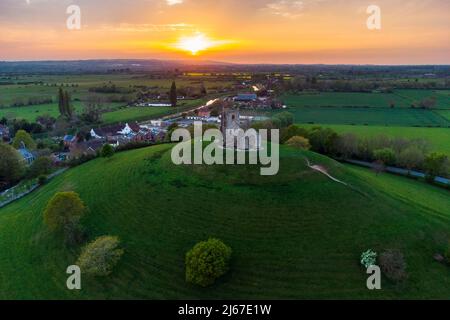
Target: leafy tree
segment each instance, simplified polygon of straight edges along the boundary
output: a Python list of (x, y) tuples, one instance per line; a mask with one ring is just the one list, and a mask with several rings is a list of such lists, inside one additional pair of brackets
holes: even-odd
[(90, 243), (85, 247), (83, 249), (77, 263), (83, 273), (94, 276), (108, 276), (112, 271), (114, 267), (118, 262), (125, 251), (119, 247), (120, 243), (118, 237), (108, 236), (102, 236)]
[(297, 149), (308, 150), (312, 147), (311, 146), (308, 139), (301, 136), (295, 136), (291, 138), (285, 143), (288, 145), (297, 148)]
[(44, 222), (52, 232), (62, 232), (64, 235), (67, 243), (72, 244), (80, 242), (82, 235), (80, 224), (80, 220), (86, 212), (88, 210), (76, 192), (59, 192), (51, 198), (46, 207), (43, 214)]
[(394, 150), (390, 148), (385, 148), (381, 149), (378, 149), (373, 152), (373, 156), (375, 160), (380, 161), (384, 164), (387, 165), (391, 165), (395, 164), (396, 157), (395, 154)]
[(104, 144), (100, 152), (101, 157), (108, 158), (112, 157), (114, 155), (115, 151), (113, 147), (109, 144)]
[(63, 87), (60, 87), (58, 93), (58, 109), (59, 111), (61, 116), (65, 116), (66, 115), (65, 108), (65, 97), (64, 92), (62, 88)]
[(12, 147), (4, 143), (0, 143), (0, 187), (11, 184), (19, 180), (22, 176), (25, 170), (25, 166), (19, 153)]
[(201, 91), (201, 95), (204, 96), (208, 95), (207, 94), (207, 90), (204, 84), (205, 83), (202, 83), (200, 91)]
[(48, 157), (39, 157), (33, 162), (28, 170), (27, 176), (30, 178), (35, 178), (41, 175), (46, 175), (50, 173), (52, 166), (52, 162), (50, 158)]
[(29, 133), (24, 130), (18, 130), (16, 133), (14, 138), (12, 144), (14, 148), (18, 149), (22, 147), (22, 143), (24, 144), (26, 148), (31, 149), (36, 149), (37, 146), (35, 142)]
[(87, 123), (94, 124), (101, 122), (101, 112), (97, 104), (90, 102), (86, 104), (80, 117), (83, 121)]
[(45, 184), (47, 182), (48, 178), (46, 175), (39, 175), (38, 180), (38, 184), (41, 186)]
[(336, 146), (338, 153), (344, 157), (344, 158), (349, 159), (358, 154), (359, 140), (357, 136), (355, 134), (351, 133), (347, 133), (339, 136), (337, 141)]
[(56, 120), (55, 118), (47, 114), (41, 116), (38, 116), (36, 119), (37, 122), (43, 126), (48, 131), (52, 130)]
[(231, 258), (232, 250), (221, 241), (217, 239), (209, 239), (208, 241), (200, 242), (186, 254), (186, 281), (204, 287), (212, 285), (215, 281), (218, 278), (225, 274), (229, 269), (229, 263)]
[(421, 167), (424, 161), (425, 157), (425, 156), (422, 150), (415, 146), (411, 146), (401, 151), (397, 158), (397, 163), (401, 166), (406, 168), (410, 171), (415, 168), (417, 168)]
[(177, 89), (175, 81), (173, 81), (171, 87), (169, 97), (170, 95), (170, 100), (172, 107), (177, 107)]
[(74, 114), (74, 110), (73, 106), (71, 102), (71, 98), (69, 92), (62, 89), (62, 87), (60, 87), (58, 93), (58, 108), (61, 116), (64, 117), (69, 118), (67, 119), (71, 120)]
[(310, 132), (308, 137), (313, 151), (324, 154), (332, 155), (335, 151), (338, 135), (334, 130), (328, 128), (314, 127)]
[(74, 114), (74, 108), (72, 104), (70, 95), (66, 90), (64, 93), (64, 99), (65, 107), (64, 105), (65, 114), (68, 119), (72, 119)]
[(20, 130), (24, 130), (32, 134), (35, 134), (44, 132), (44, 131), (43, 127), (39, 124), (34, 122), (32, 123), (28, 122), (27, 120), (21, 119), (18, 120), (14, 119), (11, 124), (13, 130), (11, 131), (16, 132)]
[(288, 127), (294, 123), (294, 116), (292, 113), (288, 112), (281, 112), (273, 117), (272, 121), (273, 121), (277, 128), (284, 128)]
[(441, 175), (445, 176), (448, 174), (450, 165), (448, 157), (444, 154), (438, 153), (432, 153), (426, 157), (424, 164), (425, 171), (427, 174), (429, 180), (434, 180), (435, 177)]
[(309, 133), (307, 129), (300, 127), (296, 125), (291, 125), (281, 130), (281, 137), (280, 139), (281, 143), (284, 143), (294, 136), (301, 136), (307, 138)]
[(400, 251), (396, 250), (388, 250), (380, 255), (379, 260), (380, 267), (386, 277), (390, 280), (394, 282), (399, 282), (407, 278), (406, 263), (403, 255)]

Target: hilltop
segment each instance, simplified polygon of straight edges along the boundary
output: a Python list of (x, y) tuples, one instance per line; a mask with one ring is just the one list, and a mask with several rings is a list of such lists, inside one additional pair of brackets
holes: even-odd
[[(450, 199), (448, 191), (403, 178), (385, 175), (377, 176), (368, 170), (342, 165), (321, 155), (281, 147), (280, 174), (272, 177), (261, 177), (257, 166), (174, 166), (170, 160), (170, 144), (115, 154), (111, 159), (100, 158), (70, 170), (28, 196), (0, 210), (0, 299), (68, 299), (91, 298), (181, 299), (222, 298), (236, 299), (369, 298), (448, 298), (450, 291), (449, 268), (434, 261), (433, 254), (444, 251), (450, 238)], [(126, 253), (112, 275), (105, 279), (84, 279), (81, 292), (72, 292), (65, 288), (67, 266), (76, 262), (79, 249), (68, 250), (62, 242), (47, 231), (42, 220), (42, 211), (49, 200), (57, 191), (76, 190), (90, 210), (83, 222), (89, 231), (89, 239), (102, 235), (120, 236)], [(210, 237), (220, 238), (233, 249), (231, 272), (209, 289), (198, 288), (186, 283), (184, 273), (184, 255), (194, 244)], [(401, 250), (407, 259), (409, 279), (403, 284), (395, 285), (383, 279), (383, 290), (375, 292), (366, 289), (367, 274), (359, 264), (360, 253), (370, 248), (379, 251), (392, 248)], [(351, 188), (336, 182), (307, 166), (305, 158), (324, 168), (334, 177), (349, 184)]]

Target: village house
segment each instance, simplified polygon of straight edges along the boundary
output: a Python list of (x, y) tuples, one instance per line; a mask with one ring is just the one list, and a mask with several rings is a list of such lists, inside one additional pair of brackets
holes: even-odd
[(23, 142), (21, 142), (21, 145), (18, 151), (20, 154), (24, 163), (27, 165), (31, 165), (35, 160), (36, 158), (34, 154), (29, 150), (28, 150)]
[(129, 124), (128, 123), (124, 124), (119, 124), (111, 126), (95, 129), (91, 129), (90, 133), (92, 138), (99, 139), (114, 139), (118, 140), (125, 137), (130, 140), (137, 134), (141, 131), (141, 127), (137, 123), (133, 123)]
[(76, 136), (71, 135), (67, 135), (63, 137), (63, 141), (64, 145), (66, 148), (70, 148), (70, 146), (76, 143), (77, 143), (78, 140)]
[(205, 107), (205, 108), (198, 109), (197, 116), (204, 118), (206, 118), (210, 117), (211, 113), (212, 112), (208, 109), (210, 108)]
[(68, 158), (71, 159), (75, 159), (80, 157), (81, 156), (86, 155), (84, 156), (91, 155), (96, 155), (99, 150), (103, 147), (104, 143), (105, 142), (99, 139), (94, 139), (96, 140), (92, 140), (81, 142), (75, 143), (70, 146), (70, 152)]

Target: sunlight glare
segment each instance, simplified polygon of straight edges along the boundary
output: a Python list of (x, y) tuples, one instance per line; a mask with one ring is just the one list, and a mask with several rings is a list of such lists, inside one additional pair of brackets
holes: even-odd
[(202, 33), (197, 33), (197, 34), (193, 36), (185, 37), (180, 38), (176, 46), (178, 49), (189, 52), (193, 55), (197, 55), (200, 51), (203, 51), (216, 45), (214, 41), (213, 41), (207, 37)]

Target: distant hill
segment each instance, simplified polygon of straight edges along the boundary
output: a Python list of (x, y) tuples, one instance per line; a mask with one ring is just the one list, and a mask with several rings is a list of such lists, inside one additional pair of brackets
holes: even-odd
[[(347, 298), (352, 299), (383, 298), (448, 298), (450, 294), (449, 268), (434, 261), (433, 255), (444, 250), (450, 237), (450, 199), (448, 191), (404, 178), (382, 174), (377, 177), (372, 171), (343, 165), (321, 155), (281, 148), (281, 173), (272, 177), (259, 176), (259, 166), (174, 166), (170, 160), (170, 145), (164, 145), (116, 154), (110, 159), (101, 158), (69, 170), (35, 192), (0, 210), (0, 299), (111, 299), (115, 298), (160, 299), (242, 299), (246, 298), (259, 299)], [(91, 209), (84, 221), (91, 239), (101, 235), (120, 236), (126, 252), (113, 274), (105, 279), (82, 279), (82, 291), (76, 292), (65, 289), (67, 267), (76, 261), (80, 249), (68, 250), (58, 237), (49, 234), (43, 223), (42, 211), (55, 192), (74, 189)], [(205, 289), (186, 284), (184, 272), (184, 254), (195, 244), (210, 237), (220, 238), (233, 249), (232, 270), (213, 287)], [(359, 265), (360, 254), (369, 248), (379, 252), (391, 248), (399, 249), (404, 253), (408, 266), (409, 279), (401, 285), (395, 285), (383, 278), (381, 291), (367, 291), (365, 270)], [(346, 187), (307, 167), (304, 157), (325, 168), (333, 176), (351, 185)]]

